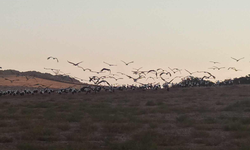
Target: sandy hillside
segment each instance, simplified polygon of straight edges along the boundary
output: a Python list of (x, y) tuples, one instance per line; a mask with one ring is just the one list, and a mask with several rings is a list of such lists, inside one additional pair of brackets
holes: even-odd
[(13, 76), (4, 76), (0, 77), (0, 87), (25, 87), (42, 88), (48, 87), (53, 88), (62, 88), (73, 87), (78, 88), (82, 86), (78, 83), (74, 84), (75, 83), (67, 83), (55, 81), (45, 79), (37, 78), (28, 77), (28, 79), (24, 76), (17, 76), (19, 77)]

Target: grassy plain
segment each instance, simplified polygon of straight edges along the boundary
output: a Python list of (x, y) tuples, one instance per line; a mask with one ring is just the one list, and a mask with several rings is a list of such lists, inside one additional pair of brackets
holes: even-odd
[(193, 150), (250, 150), (250, 86), (241, 86), (214, 87), (198, 88), (184, 88), (172, 89), (168, 92), (164, 90), (152, 91), (117, 91), (113, 93), (106, 92), (86, 94), (82, 93), (74, 95), (72, 94), (65, 94), (59, 95), (55, 93), (50, 95), (4, 96), (0, 97), (0, 144), (1, 150), (100, 150), (177, 150), (184, 150), (188, 149)]

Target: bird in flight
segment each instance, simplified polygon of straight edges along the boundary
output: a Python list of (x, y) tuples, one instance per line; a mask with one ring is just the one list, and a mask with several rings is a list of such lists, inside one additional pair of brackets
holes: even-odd
[(211, 69), (215, 70), (215, 69), (219, 70), (224, 68), (226, 67), (221, 67), (213, 66), (213, 68), (208, 68)]
[(81, 63), (83, 62), (83, 61), (76, 63), (75, 63), (68, 61), (68, 63), (73, 64), (71, 65), (77, 66)]
[(55, 57), (50, 56), (50, 57), (47, 58), (48, 61), (50, 59), (57, 60), (58, 63), (60, 61)]
[(121, 60), (125, 65), (129, 65), (130, 64), (135, 62), (133, 61), (127, 63), (122, 60)]
[(19, 79), (12, 80), (7, 78), (4, 79), (7, 80), (11, 82), (12, 83), (15, 81), (19, 81)]
[(165, 79), (161, 76), (164, 75), (169, 75), (171, 78), (171, 73), (169, 72), (161, 72), (163, 73), (159, 73), (161, 74), (159, 75), (162, 80), (165, 81)]
[(155, 80), (155, 78), (151, 77), (149, 77), (145, 80), (147, 81), (149, 79)]
[(143, 68), (141, 67), (137, 69), (136, 68), (132, 68), (135, 70), (138, 71)]
[(102, 62), (110, 66), (116, 66), (118, 65), (108, 63), (106, 62)]
[(59, 69), (48, 68), (44, 68), (45, 70), (49, 70), (53, 71), (56, 75), (58, 75), (60, 71)]
[(191, 72), (186, 69), (184, 70), (187, 72), (191, 75), (194, 73), (197, 73), (197, 71), (195, 72)]
[(147, 73), (147, 74), (151, 72), (154, 72), (157, 78), (158, 73), (157, 75), (157, 71), (153, 70), (149, 70)]
[(98, 86), (100, 83), (106, 83), (110, 86), (109, 82), (106, 81), (106, 80), (102, 80), (98, 82), (97, 83)]
[(219, 64), (219, 62), (211, 61), (210, 62), (215, 64)]
[(170, 84), (173, 80), (177, 78), (181, 78), (183, 76), (177, 76), (175, 77), (169, 81), (164, 80), (166, 79), (161, 78), (165, 83)]
[(181, 73), (181, 69), (176, 68), (170, 69), (172, 68), (168, 67), (174, 74), (177, 72)]
[(240, 70), (239, 70), (234, 67), (229, 67), (228, 70), (231, 70), (229, 69), (236, 71), (242, 71)]
[(117, 81), (117, 80), (124, 79), (122, 78), (116, 78), (112, 76), (108, 76), (107, 78), (111, 78)]
[(206, 78), (210, 78), (211, 77), (215, 79), (216, 77), (209, 72), (205, 71), (197, 71), (197, 73), (205, 73), (210, 75), (208, 76), (206, 76)]
[(145, 78), (144, 76), (139, 76), (138, 78), (134, 78), (131, 76), (124, 74), (122, 75), (124, 75), (131, 79), (133, 79), (134, 82), (136, 82), (140, 79)]
[(111, 74), (111, 70), (107, 68), (102, 68), (104, 69), (100, 69), (102, 70), (98, 73), (105, 71), (109, 71)]
[(208, 76), (204, 76), (200, 79), (203, 80), (205, 79), (203, 78), (207, 79), (211, 79), (209, 78), (212, 77), (214, 80), (215, 78), (215, 76), (211, 76), (212, 75)]
[(233, 59), (237, 62), (242, 59), (244, 59), (244, 57), (238, 59), (231, 57)]

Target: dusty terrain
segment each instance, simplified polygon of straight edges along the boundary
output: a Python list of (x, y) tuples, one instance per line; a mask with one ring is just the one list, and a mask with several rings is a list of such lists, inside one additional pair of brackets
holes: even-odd
[(112, 149), (117, 150), (184, 150), (188, 149), (193, 150), (246, 150), (250, 149), (250, 86), (239, 85), (237, 86), (195, 88), (181, 88), (171, 89), (169, 93), (165, 90), (151, 91), (117, 91), (113, 93), (106, 92), (86, 94), (82, 93), (76, 94), (65, 94), (59, 95), (55, 93), (48, 95), (7, 96), (0, 97), (0, 148), (6, 150), (12, 149), (17, 150), (79, 150), (104, 149), (108, 150)]

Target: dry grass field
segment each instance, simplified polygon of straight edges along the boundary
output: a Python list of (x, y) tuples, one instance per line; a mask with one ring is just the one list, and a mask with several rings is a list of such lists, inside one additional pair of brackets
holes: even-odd
[(50, 95), (4, 96), (0, 97), (0, 150), (7, 150), (96, 150), (100, 149), (105, 150), (194, 150), (250, 150), (250, 86), (239, 85), (241, 86), (214, 87), (198, 88), (180, 88), (172, 89), (168, 92), (164, 90), (152, 91), (117, 91), (114, 93), (105, 92), (88, 94), (80, 93), (75, 95), (71, 94), (65, 94), (59, 95), (55, 93)]

